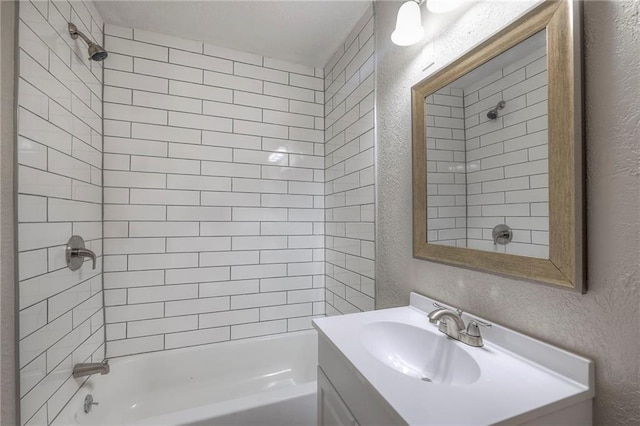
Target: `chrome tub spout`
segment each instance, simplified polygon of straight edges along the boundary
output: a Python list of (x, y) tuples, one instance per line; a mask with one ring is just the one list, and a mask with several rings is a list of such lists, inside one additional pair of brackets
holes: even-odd
[(102, 362), (98, 363), (80, 363), (75, 365), (73, 371), (73, 377), (77, 378), (94, 374), (98, 373), (103, 374), (109, 374), (110, 368), (107, 359)]

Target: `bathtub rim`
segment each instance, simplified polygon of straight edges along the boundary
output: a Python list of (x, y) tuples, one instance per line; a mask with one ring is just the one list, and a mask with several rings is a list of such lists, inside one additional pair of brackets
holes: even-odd
[[(165, 417), (168, 419), (178, 413), (185, 414), (191, 411), (199, 411), (215, 407), (219, 410), (214, 413), (216, 417), (235, 413), (241, 407), (246, 410), (255, 408), (308, 395), (316, 392), (317, 380), (272, 391), (261, 391), (241, 397), (166, 413), (132, 422), (132, 424), (156, 424), (167, 424), (157, 422)], [(290, 332), (245, 338), (170, 349), (108, 358), (112, 368), (137, 362), (142, 362), (146, 359), (161, 358), (168, 355), (177, 356), (182, 353), (206, 351), (220, 347), (234, 346), (250, 342), (255, 343), (298, 337), (318, 336), (316, 329), (308, 329)], [(100, 376), (94, 375), (76, 380), (85, 380), (50, 424), (54, 426), (83, 425), (77, 419), (78, 414), (82, 415), (82, 405), (86, 394), (94, 392), (100, 381)], [(151, 419), (157, 419), (155, 423), (146, 423)], [(191, 423), (199, 418), (191, 418)], [(255, 404), (247, 404), (253, 400)]]
[[(270, 391), (264, 391), (254, 394), (230, 400), (178, 411), (162, 415), (147, 418), (142, 421), (134, 423), (135, 425), (156, 426), (171, 426), (186, 425), (203, 420), (212, 419), (225, 416), (242, 411), (254, 409), (311, 395), (317, 393), (317, 380), (299, 385), (293, 386), (287, 388)], [(214, 409), (215, 416), (211, 417), (212, 409)]]
[(222, 347), (233, 346), (249, 342), (258, 342), (276, 340), (293, 336), (317, 335), (317, 331), (314, 329), (303, 330), (259, 336), (228, 340), (217, 342), (192, 345), (183, 347), (144, 352), (137, 353), (112, 357), (105, 357), (113, 368), (112, 362), (118, 365), (125, 364), (141, 359), (142, 360), (150, 358), (162, 357), (162, 355), (166, 355), (176, 356), (184, 352), (189, 352), (204, 351), (216, 347)]

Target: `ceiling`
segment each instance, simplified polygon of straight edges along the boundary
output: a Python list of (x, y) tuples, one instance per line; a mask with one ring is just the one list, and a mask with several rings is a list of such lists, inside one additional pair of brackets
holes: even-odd
[(106, 23), (145, 30), (206, 42), (219, 46), (245, 51), (302, 64), (323, 67), (350, 32), (371, 2), (364, 0), (337, 1), (333, 0), (247, 1), (179, 1), (115, 1), (106, 0), (94, 2)]

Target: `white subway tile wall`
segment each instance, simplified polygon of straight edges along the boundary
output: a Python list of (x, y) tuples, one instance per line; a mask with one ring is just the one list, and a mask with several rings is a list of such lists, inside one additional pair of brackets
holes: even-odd
[(310, 328), (312, 317), (324, 315), (324, 94), (322, 70), (145, 31), (106, 25), (106, 48), (116, 60), (105, 61), (104, 145), (105, 289), (108, 357), (197, 345)]
[[(72, 378), (73, 365), (77, 363), (103, 360), (105, 354), (102, 291), (102, 63), (88, 61), (86, 47), (81, 40), (71, 40), (67, 27), (68, 22), (72, 22), (91, 39), (103, 44), (103, 21), (91, 2), (77, 2), (21, 1), (19, 6), (18, 153), (18, 202), (20, 398), (22, 424), (50, 424), (85, 380)], [(98, 255), (97, 268), (92, 270), (90, 261), (85, 262), (80, 270), (73, 272), (67, 268), (65, 260), (65, 244), (74, 233), (83, 236), (88, 247)]]
[(460, 88), (446, 87), (425, 98), (427, 146), (427, 203), (428, 209), (427, 216), (428, 242), (461, 247), (467, 247), (466, 158), (464, 103), (464, 93)]
[[(548, 236), (549, 226), (548, 203), (548, 152), (547, 119), (548, 99), (546, 46), (543, 46), (527, 56), (500, 70), (481, 82), (465, 90), (465, 123), (467, 158), (467, 247), (542, 258), (548, 258)], [(506, 246), (494, 246), (492, 238), (493, 226), (504, 223), (513, 229), (513, 240)], [(496, 120), (489, 120), (486, 113), (502, 99), (507, 103)]]
[(375, 218), (374, 125), (374, 26), (373, 11), (371, 6), (325, 67), (325, 194), (326, 236), (325, 265), (326, 281), (325, 298), (327, 315), (373, 310), (375, 301), (375, 237), (374, 222)]

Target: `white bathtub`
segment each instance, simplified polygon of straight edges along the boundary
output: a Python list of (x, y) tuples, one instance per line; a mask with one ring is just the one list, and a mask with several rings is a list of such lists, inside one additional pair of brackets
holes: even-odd
[[(103, 376), (92, 376), (68, 404), (55, 421), (54, 425), (272, 425), (316, 425), (316, 393), (317, 337), (315, 330), (301, 332), (234, 341), (203, 346), (117, 358), (110, 361), (111, 372)], [(92, 394), (97, 404), (88, 415), (83, 412), (83, 403), (87, 394)]]

